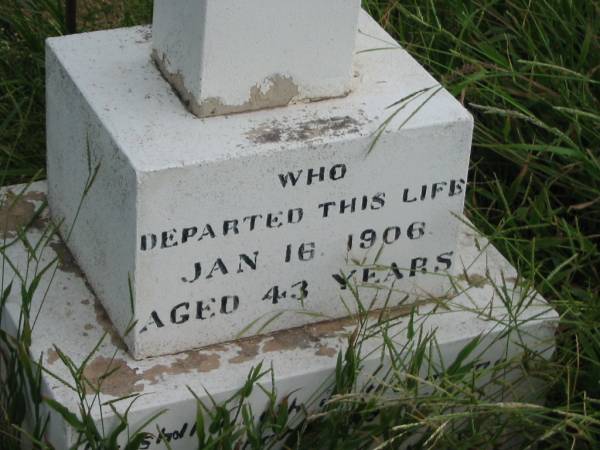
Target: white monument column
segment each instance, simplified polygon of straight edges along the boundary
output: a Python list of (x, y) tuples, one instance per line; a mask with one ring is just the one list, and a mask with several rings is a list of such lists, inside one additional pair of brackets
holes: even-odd
[(153, 56), (159, 68), (194, 114), (202, 117), (242, 112), (287, 105), (292, 102), (316, 100), (347, 95), (350, 90), (352, 57), (354, 50), (360, 0), (156, 0), (154, 4), (153, 35)]

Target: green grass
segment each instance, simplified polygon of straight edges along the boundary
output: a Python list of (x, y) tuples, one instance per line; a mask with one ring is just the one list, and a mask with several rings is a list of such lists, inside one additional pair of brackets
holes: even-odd
[[(467, 209), (469, 218), (562, 314), (556, 359), (536, 369), (551, 390), (547, 403), (542, 409), (521, 405), (505, 406), (478, 401), (466, 404), (455, 393), (476, 394), (466, 378), (448, 378), (433, 400), (397, 396), (396, 401), (383, 405), (378, 401), (357, 401), (351, 392), (358, 363), (352, 348), (341, 358), (336, 386), (339, 400), (326, 406), (322, 415), (311, 418), (290, 439), (309, 449), (310, 443), (323, 442), (323, 448), (347, 448), (388, 443), (407, 430), (419, 430), (437, 437), (433, 440), (421, 439), (417, 448), (493, 448), (511, 427), (521, 433), (530, 448), (597, 448), (600, 442), (600, 199), (600, 3), (592, 0), (514, 0), (510, 1), (422, 0), (364, 0), (364, 5), (394, 37), (473, 113), (476, 122)], [(5, 184), (44, 177), (44, 38), (64, 32), (61, 3), (53, 0), (4, 0), (0, 5), (0, 180)], [(149, 22), (150, 1), (89, 1), (81, 8), (80, 29), (89, 30)], [(218, 448), (233, 447), (241, 429), (231, 424), (202, 439), (220, 439)], [(281, 432), (287, 423), (275, 401), (266, 426)], [(35, 369), (28, 370), (24, 349), (18, 354), (22, 372), (19, 383), (26, 379), (35, 384)], [(7, 409), (3, 398), (4, 423), (19, 423), (21, 411)], [(376, 425), (365, 420), (369, 413), (386, 406)], [(394, 385), (413, 393), (417, 387), (397, 378)], [(414, 355), (401, 360), (408, 367), (415, 366)], [(442, 427), (443, 423), (462, 424), (462, 428)], [(465, 412), (458, 418), (453, 416), (457, 408)], [(223, 407), (221, 421), (229, 413)]]

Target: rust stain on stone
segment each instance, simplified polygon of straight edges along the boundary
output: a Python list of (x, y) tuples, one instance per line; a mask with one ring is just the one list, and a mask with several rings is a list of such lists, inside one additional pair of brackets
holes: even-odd
[(34, 228), (41, 229), (45, 227), (46, 222), (39, 214), (36, 218), (36, 206), (34, 201), (44, 201), (45, 195), (39, 192), (29, 192), (21, 195), (17, 195), (13, 192), (9, 190), (2, 200), (0, 208), (0, 238), (14, 238), (18, 230), (30, 226)]
[(114, 359), (98, 356), (89, 364), (86, 367), (83, 374), (86, 382), (86, 394), (98, 392), (116, 397), (121, 397), (133, 393), (143, 391), (144, 388), (141, 382), (143, 378), (122, 359)]
[(304, 122), (299, 124), (289, 125), (276, 120), (265, 123), (245, 134), (252, 143), (259, 144), (305, 141), (326, 136), (340, 136), (350, 134), (355, 134), (360, 132), (360, 125), (358, 121), (348, 116), (336, 116), (326, 119), (317, 119)]
[(143, 372), (142, 377), (153, 385), (158, 383), (165, 375), (174, 375), (195, 372), (199, 372), (206, 373), (220, 368), (220, 355), (216, 354), (209, 354), (198, 351), (189, 351), (182, 354), (185, 355), (185, 359), (178, 359), (169, 366), (161, 364), (155, 366)]
[(72, 254), (68, 248), (61, 239), (60, 241), (49, 243), (50, 246), (55, 252), (57, 256), (59, 265), (59, 269), (64, 272), (70, 273), (82, 278), (85, 277), (83, 273), (76, 262)]
[(260, 340), (252, 338), (241, 341), (235, 343), (239, 348), (237, 356), (228, 360), (233, 364), (238, 364), (250, 361), (254, 359), (258, 355), (259, 351), (259, 346)]
[(94, 309), (97, 323), (101, 326), (104, 331), (107, 332), (111, 339), (111, 343), (121, 350), (127, 350), (126, 346), (118, 334), (107, 313), (105, 309), (97, 299), (94, 299)]

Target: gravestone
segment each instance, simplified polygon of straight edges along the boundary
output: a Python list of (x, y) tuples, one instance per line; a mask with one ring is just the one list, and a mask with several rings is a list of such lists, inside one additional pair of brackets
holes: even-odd
[[(468, 112), (376, 24), (364, 11), (357, 15), (358, 2), (331, 1), (248, 3), (234, 9), (231, 1), (162, 2), (155, 2), (156, 40), (144, 29), (124, 29), (47, 40), (48, 166), (49, 204), (73, 255), (135, 358), (166, 354), (354, 314), (358, 307), (352, 293), (357, 285), (359, 299), (372, 309), (445, 296), (450, 285), (448, 274), (453, 268), (459, 219), (463, 207), (473, 122)], [(288, 91), (283, 83), (299, 93), (281, 101), (266, 101), (272, 92)], [(224, 114), (201, 119), (187, 109), (199, 115)]]
[[(361, 343), (356, 387), (370, 393), (387, 387), (381, 375), (390, 364), (389, 344), (410, 359), (415, 335), (435, 333), (429, 365), (420, 367), (425, 396), (434, 379), (457, 361), (478, 368), (498, 368), (492, 384), (479, 378), (475, 386), (489, 399), (539, 400), (537, 385), (529, 371), (508, 362), (520, 360), (525, 349), (546, 359), (552, 355), (558, 316), (537, 293), (522, 286), (517, 272), (487, 241), (471, 229), (462, 213), (473, 123), (467, 111), (359, 7), (359, 1), (225, 0), (155, 0), (154, 28), (136, 27), (55, 38), (47, 40), (47, 96), (48, 182), (0, 190), (4, 238), (16, 238), (6, 249), (3, 279), (28, 284), (19, 274), (45, 267), (29, 306), (38, 319), (31, 337), (32, 359), (44, 362), (41, 393), (76, 413), (81, 397), (68, 384), (72, 375), (57, 350), (83, 369), (91, 421), (108, 433), (126, 413), (130, 432), (140, 429), (148, 432), (142, 448), (194, 448), (197, 393), (205, 403), (225, 401), (246, 384), (248, 373), (260, 364), (273, 369), (274, 378), (261, 380), (262, 387), (289, 401), (289, 415), (296, 423), (331, 397), (338, 359), (359, 330), (357, 310), (375, 309), (364, 317), (372, 334)], [(57, 448), (72, 447), (79, 434), (55, 412), (43, 407), (50, 414), (46, 439)], [(23, 320), (19, 288), (8, 294), (1, 328), (16, 336)], [(255, 388), (248, 400), (258, 420), (268, 401), (265, 391)], [(51, 220), (59, 226), (63, 241), (43, 228)], [(480, 343), (466, 358), (463, 348)], [(52, 217), (42, 209), (47, 195)], [(18, 204), (12, 210), (1, 199)]]

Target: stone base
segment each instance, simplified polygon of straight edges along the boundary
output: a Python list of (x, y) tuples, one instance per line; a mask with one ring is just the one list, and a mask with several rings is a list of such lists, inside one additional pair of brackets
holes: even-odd
[[(217, 402), (225, 400), (243, 385), (250, 370), (262, 362), (265, 368), (272, 367), (275, 374), (275, 389), (279, 398), (290, 395), (289, 404), (314, 409), (327, 397), (339, 352), (346, 348), (349, 336), (356, 328), (354, 321), (348, 319), (310, 325), (269, 335), (177, 354), (137, 361), (128, 354), (102, 308), (62, 242), (54, 237), (44, 250), (38, 249), (38, 264), (30, 258), (30, 254), (18, 240), (6, 249), (6, 255), (21, 274), (28, 273), (29, 283), (35, 272), (57, 258), (57, 270), (50, 269), (43, 276), (33, 300), (32, 317), (42, 308), (33, 332), (32, 357), (43, 361), (55, 378), (43, 372), (44, 394), (58, 401), (73, 411), (77, 411), (77, 396), (58, 379), (71, 382), (71, 377), (56, 351), (57, 347), (78, 366), (92, 351), (106, 332), (107, 336), (90, 358), (84, 373), (92, 384), (109, 370), (118, 369), (104, 381), (100, 389), (100, 401), (96, 400), (91, 414), (101, 423), (100, 403), (106, 431), (114, 424), (115, 416), (106, 402), (131, 394), (140, 394), (129, 412), (130, 429), (134, 430), (159, 411), (167, 411), (147, 426), (147, 430), (156, 434), (157, 427), (173, 440), (169, 443), (173, 449), (194, 448), (195, 437), (190, 435), (196, 416), (196, 402), (187, 386), (205, 400), (208, 391)], [(426, 331), (435, 330), (441, 358), (423, 370), (423, 377), (431, 376), (454, 361), (461, 349), (476, 337), (482, 337), (478, 349), (471, 354), (481, 368), (518, 357), (526, 347), (549, 358), (554, 350), (554, 334), (558, 321), (557, 313), (535, 292), (522, 293), (515, 270), (486, 240), (464, 225), (460, 232), (457, 259), (462, 275), (453, 280), (456, 290), (455, 296), (448, 300), (419, 305), (412, 327)], [(45, 198), (46, 183), (34, 183), (26, 192), (24, 186), (13, 186), (4, 191), (5, 204), (0, 211), (1, 230), (7, 243), (16, 238), (21, 226), (33, 224), (25, 235), (33, 249), (44, 237), (45, 212), (36, 218), (35, 213)], [(378, 375), (373, 372), (386, 358), (380, 337), (376, 336), (365, 341), (362, 347), (364, 368), (358, 385), (378, 384)], [(20, 282), (5, 263), (4, 288), (12, 278), (14, 284), (2, 325), (3, 329), (14, 332), (20, 312)], [(390, 326), (388, 334), (400, 349), (406, 342), (409, 309), (391, 309), (385, 320)], [(493, 386), (497, 390), (501, 385), (504, 400), (519, 392), (538, 392), (523, 374), (511, 372)], [(47, 438), (57, 448), (67, 448), (77, 439), (72, 430), (53, 412)], [(262, 390), (255, 389), (252, 395), (253, 410), (257, 416), (268, 401)], [(122, 412), (133, 402), (131, 398), (113, 403)], [(153, 438), (143, 448), (164, 448), (157, 438)], [(272, 388), (268, 375), (261, 383), (266, 389)], [(371, 320), (374, 327), (380, 315), (374, 315)], [(506, 290), (495, 290), (494, 285), (503, 286)], [(514, 330), (505, 334), (508, 325)]]

